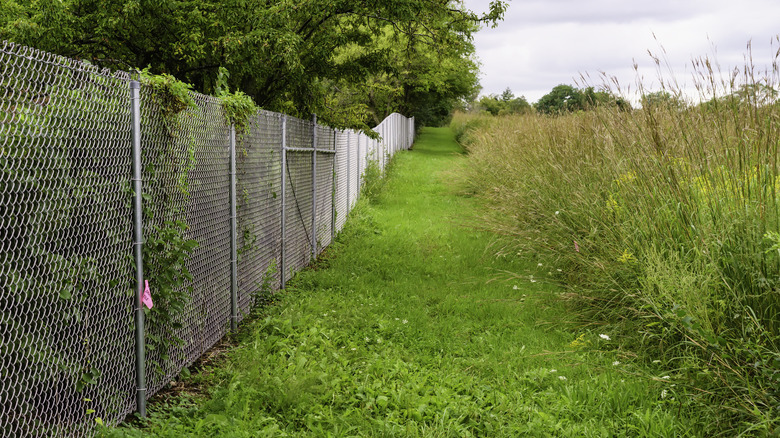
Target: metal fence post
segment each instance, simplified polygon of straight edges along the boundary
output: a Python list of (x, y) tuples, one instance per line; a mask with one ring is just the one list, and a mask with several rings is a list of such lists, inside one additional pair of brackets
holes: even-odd
[(351, 209), (351, 159), (350, 152), (351, 134), (351, 130), (347, 130), (347, 148), (346, 152), (347, 158), (347, 167), (346, 171), (347, 189), (347, 203), (346, 214), (348, 214)]
[(235, 332), (237, 330), (238, 310), (237, 259), (237, 210), (236, 193), (237, 189), (236, 174), (236, 136), (235, 125), (231, 124), (229, 130), (229, 134), (230, 177), (230, 213), (231, 265), (231, 331)]
[(361, 141), (362, 137), (361, 133), (357, 133), (357, 159), (356, 180), (357, 184), (356, 197), (356, 202), (360, 198), (361, 188)]
[(136, 281), (136, 292), (134, 298), (135, 324), (136, 358), (136, 399), (138, 414), (142, 417), (146, 417), (146, 391), (145, 366), (145, 345), (144, 314), (141, 301), (141, 296), (144, 290), (142, 244), (143, 246), (142, 189), (142, 168), (140, 130), (140, 82), (135, 80), (130, 82), (132, 131), (132, 150), (134, 201), (134, 236), (133, 241)]
[(312, 227), (311, 234), (312, 256), (312, 261), (316, 259), (317, 255), (317, 243), (316, 239), (317, 235), (316, 231), (317, 219), (317, 186), (317, 182), (316, 178), (317, 174), (317, 117), (315, 113), (312, 118), (313, 122), (313, 133), (312, 137), (313, 141), (312, 164)]
[[(331, 207), (331, 244), (335, 238), (336, 218), (336, 186), (337, 182), (336, 173), (336, 156), (334, 155), (332, 162), (332, 167), (331, 178), (332, 182)], [(333, 144), (334, 152), (337, 152), (337, 132), (334, 128), (333, 133)]]
[(286, 125), (286, 115), (282, 115), (281, 120), (281, 130), (282, 134), (281, 147), (281, 185), (280, 189), (281, 195), (281, 219), (280, 242), (280, 284), (280, 289), (285, 289), (286, 279), (286, 252), (285, 248), (286, 232), (286, 196), (287, 162)]
[(383, 125), (382, 151), (381, 152), (382, 156), (383, 170), (383, 175), (387, 164), (388, 141), (389, 122), (388, 124)]

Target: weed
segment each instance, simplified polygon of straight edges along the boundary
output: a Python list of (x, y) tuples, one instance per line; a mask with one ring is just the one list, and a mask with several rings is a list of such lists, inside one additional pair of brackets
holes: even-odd
[(368, 160), (362, 176), (362, 180), (361, 195), (373, 202), (376, 202), (378, 196), (385, 184), (385, 180), (383, 177), (382, 170), (377, 160)]

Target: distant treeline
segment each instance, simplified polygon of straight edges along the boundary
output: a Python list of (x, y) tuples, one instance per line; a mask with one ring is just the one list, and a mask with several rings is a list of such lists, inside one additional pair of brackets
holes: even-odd
[[(509, 87), (500, 95), (492, 94), (482, 97), (477, 101), (472, 102), (468, 107), (472, 112), (482, 112), (494, 115), (523, 114), (534, 112), (551, 115), (557, 115), (574, 112), (591, 110), (598, 107), (609, 106), (624, 110), (634, 109), (629, 101), (608, 91), (597, 91), (592, 87), (580, 89), (564, 84), (555, 87), (535, 103), (530, 104), (524, 96), (515, 97)], [(773, 87), (762, 84), (745, 84), (734, 88), (730, 93), (718, 97), (714, 97), (694, 104), (686, 100), (680, 91), (673, 93), (665, 90), (645, 93), (641, 96), (640, 103), (641, 108), (662, 108), (680, 110), (695, 107), (712, 110), (722, 106), (737, 105), (763, 106), (776, 103), (778, 92)]]
[(557, 85), (552, 91), (541, 98), (535, 104), (530, 104), (524, 96), (515, 97), (512, 91), (508, 88), (500, 95), (492, 94), (481, 98), (470, 106), (472, 110), (488, 112), (493, 115), (520, 114), (535, 112), (546, 114), (560, 114), (587, 110), (603, 105), (614, 106), (623, 109), (630, 109), (631, 105), (624, 99), (603, 91), (597, 91), (592, 87), (581, 89), (568, 85)]

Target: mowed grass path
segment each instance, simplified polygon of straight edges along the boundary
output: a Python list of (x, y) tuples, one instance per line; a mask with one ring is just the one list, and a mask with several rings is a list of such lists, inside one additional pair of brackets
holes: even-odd
[[(192, 377), (192, 383), (210, 388), (207, 395), (180, 398), (152, 405), (152, 417), (143, 430), (116, 430), (110, 433), (151, 436), (395, 436), (399, 437), (536, 436), (696, 436), (696, 421), (678, 406), (673, 385), (660, 370), (650, 371), (620, 348), (618, 339), (603, 339), (604, 332), (566, 323), (568, 310), (551, 284), (545, 282), (549, 270), (536, 260), (519, 256), (496, 258), (488, 248), (492, 236), (468, 226), (479, 201), (460, 194), (451, 172), (467, 159), (448, 129), (424, 129), (412, 151), (397, 154), (384, 188), (374, 200), (361, 200), (343, 233), (315, 267), (298, 274), (263, 315), (243, 329), (239, 343), (218, 365)], [(514, 279), (505, 272), (523, 272)]]

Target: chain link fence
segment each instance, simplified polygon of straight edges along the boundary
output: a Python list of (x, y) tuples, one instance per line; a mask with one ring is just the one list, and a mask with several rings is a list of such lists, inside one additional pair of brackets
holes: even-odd
[[(348, 213), (359, 196), (362, 176), (370, 159), (384, 166), (391, 155), (412, 145), (415, 121), (394, 113), (376, 128), (380, 141), (354, 131), (336, 131), (316, 123), (262, 110), (250, 117), (245, 131), (235, 132), (226, 122), (219, 99), (191, 93), (196, 105), (173, 119), (165, 115), (150, 86), (140, 85), (136, 120), (130, 73), (101, 70), (91, 65), (7, 42), (0, 42), (0, 342), (0, 436), (92, 436), (96, 422), (115, 426), (129, 413), (143, 409), (145, 399), (158, 391), (217, 342), (269, 292), (280, 287), (324, 249), (344, 225)], [(153, 308), (143, 307), (143, 324), (136, 323), (142, 287), (135, 274), (140, 264), (149, 287)], [(134, 240), (134, 196), (140, 195), (142, 244)], [(140, 178), (134, 176), (134, 146), (140, 142)], [(136, 180), (142, 184), (142, 194), (134, 191)]]

